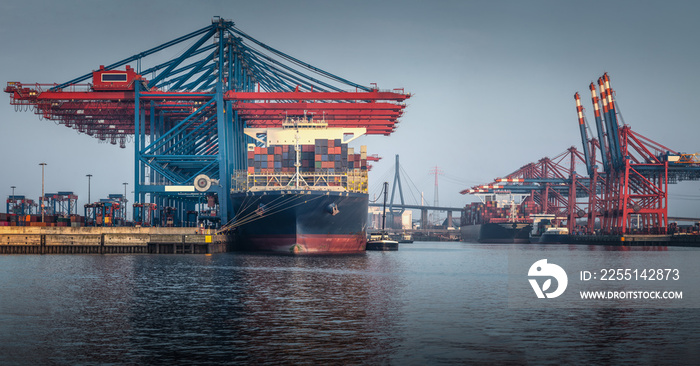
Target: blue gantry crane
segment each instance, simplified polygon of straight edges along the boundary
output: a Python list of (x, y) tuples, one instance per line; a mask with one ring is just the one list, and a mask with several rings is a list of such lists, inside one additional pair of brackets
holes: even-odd
[[(9, 81), (4, 91), (10, 94), (10, 101), (18, 110), (31, 109), (42, 118), (49, 119), (86, 134), (122, 147), (134, 136), (134, 218), (141, 218), (167, 207), (173, 208), (178, 221), (185, 221), (186, 212), (193, 212), (205, 196), (216, 195), (219, 207), (215, 210), (221, 223), (226, 223), (234, 216), (230, 206), (231, 175), (247, 168), (246, 146), (250, 139), (242, 132), (245, 127), (280, 127), (286, 116), (313, 114), (323, 115), (330, 127), (365, 127), (368, 134), (389, 134), (393, 132), (410, 95), (399, 89), (380, 91), (375, 85), (367, 87), (340, 77), (262, 43), (236, 27), (234, 22), (216, 17), (208, 26), (60, 84), (26, 84)], [(166, 52), (181, 49), (184, 43), (187, 49), (171, 60)], [(150, 214), (141, 213), (147, 205)]]

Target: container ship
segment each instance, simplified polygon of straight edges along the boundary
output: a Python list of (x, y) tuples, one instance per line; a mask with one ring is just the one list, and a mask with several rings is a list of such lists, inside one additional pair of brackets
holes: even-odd
[(329, 128), (325, 121), (316, 122), (311, 118), (303, 117), (286, 119), (281, 128), (246, 128), (244, 133), (258, 142), (247, 146), (248, 167), (246, 171), (235, 172), (232, 178), (232, 201), (235, 217), (228, 227), (234, 233), (237, 250), (297, 255), (312, 254), (352, 254), (365, 252), (366, 246), (366, 226), (368, 213), (367, 172), (366, 146), (361, 146), (359, 154), (347, 146), (349, 142), (361, 136), (366, 132), (366, 128)]
[(460, 229), (463, 242), (493, 243), (529, 243), (532, 226), (530, 215), (536, 213), (538, 207), (530, 197), (526, 199), (520, 198), (520, 202), (516, 202), (516, 198), (510, 191), (498, 190), (490, 194), (478, 194), (482, 201), (466, 205), (462, 212)]

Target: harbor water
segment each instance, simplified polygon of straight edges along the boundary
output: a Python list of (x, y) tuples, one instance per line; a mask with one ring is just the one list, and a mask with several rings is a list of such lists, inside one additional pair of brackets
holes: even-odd
[(630, 308), (608, 307), (556, 308), (520, 308), (509, 303), (509, 260), (535, 250), (545, 257), (551, 252), (584, 262), (591, 256), (647, 261), (650, 256), (700, 258), (700, 249), (667, 247), (663, 252), (651, 252), (638, 247), (627, 250), (597, 246), (548, 246), (420, 242), (402, 245), (396, 252), (373, 252), (352, 256), (297, 257), (234, 253), (207, 255), (159, 255), (137, 254), (83, 255), (0, 255), (0, 365), (64, 364), (69, 365), (122, 364), (395, 364), (678, 364), (700, 359), (700, 308)]

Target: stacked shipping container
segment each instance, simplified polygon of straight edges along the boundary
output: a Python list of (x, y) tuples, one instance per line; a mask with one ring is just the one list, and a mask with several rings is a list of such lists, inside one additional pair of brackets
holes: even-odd
[(41, 222), (41, 215), (21, 215), (0, 213), (0, 226), (28, 226), (51, 227), (79, 227), (84, 226), (84, 217), (77, 215), (70, 215), (70, 217), (64, 217), (53, 215), (44, 215), (44, 222)]
[[(461, 226), (491, 223), (498, 223), (509, 222), (511, 219), (511, 205), (499, 205), (494, 201), (488, 201), (485, 203), (477, 202), (466, 205), (462, 212), (461, 221)], [(532, 223), (530, 215), (540, 213), (540, 207), (530, 198), (529, 198), (516, 207), (516, 222), (523, 223)]]
[[(354, 149), (350, 148), (339, 139), (332, 140), (316, 139), (314, 145), (300, 145), (300, 172), (309, 172), (340, 173), (357, 169), (362, 170), (367, 170), (367, 162), (366, 147), (362, 146), (359, 154), (355, 154)], [(248, 150), (248, 174), (265, 173), (295, 173), (296, 152), (293, 145), (279, 145), (267, 147), (255, 147)]]

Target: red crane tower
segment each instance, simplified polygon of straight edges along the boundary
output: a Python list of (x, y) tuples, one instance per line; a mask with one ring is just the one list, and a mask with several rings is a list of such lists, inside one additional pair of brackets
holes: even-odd
[[(685, 180), (700, 180), (700, 160), (697, 154), (685, 154), (677, 152), (634, 131), (627, 125), (617, 121), (622, 120), (607, 73), (590, 85), (591, 97), (594, 110), (597, 138), (589, 136), (589, 129), (578, 92), (574, 95), (579, 126), (582, 142), (583, 154), (573, 147), (552, 159), (546, 158), (526, 165), (503, 178), (496, 179), (493, 183), (474, 187), (460, 193), (465, 194), (492, 194), (497, 190), (529, 195), (537, 205), (536, 212), (552, 214), (567, 221), (567, 227), (572, 234), (577, 219), (587, 218), (586, 232), (618, 235), (631, 233), (666, 234), (668, 226), (668, 185)], [(581, 176), (575, 170), (576, 164), (585, 164), (588, 177)]]
[[(666, 234), (668, 225), (668, 185), (683, 180), (700, 180), (700, 165), (689, 154), (681, 154), (634, 131), (627, 125), (618, 123), (619, 113), (608, 73), (604, 73), (598, 80), (598, 89), (594, 83), (590, 83), (591, 94), (599, 140), (588, 139), (585, 128), (581, 127), (581, 136), (584, 147), (590, 147), (594, 156), (596, 147), (601, 150), (602, 172), (594, 158), (587, 159), (587, 168), (596, 189), (591, 191), (591, 206), (596, 208), (591, 214), (591, 221), (599, 217), (601, 231), (605, 234), (627, 234), (635, 232), (654, 234)], [(580, 127), (586, 124), (578, 92), (575, 96)], [(600, 177), (600, 187), (597, 182)]]

